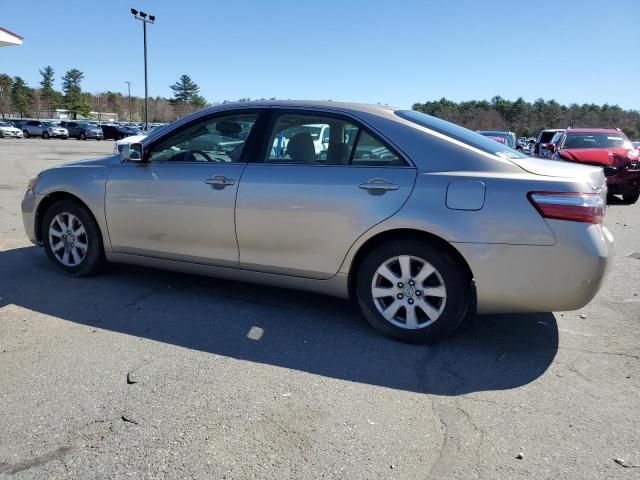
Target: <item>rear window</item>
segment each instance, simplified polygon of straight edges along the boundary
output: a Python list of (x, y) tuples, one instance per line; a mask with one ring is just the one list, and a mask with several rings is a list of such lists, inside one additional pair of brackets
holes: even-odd
[(493, 155), (497, 155), (504, 158), (528, 158), (527, 156), (505, 145), (499, 143), (489, 138), (465, 128), (447, 121), (419, 112), (412, 110), (399, 110), (394, 113), (400, 117), (421, 126), (432, 130)]
[(540, 143), (550, 143), (556, 132), (552, 131), (543, 131), (540, 138)]

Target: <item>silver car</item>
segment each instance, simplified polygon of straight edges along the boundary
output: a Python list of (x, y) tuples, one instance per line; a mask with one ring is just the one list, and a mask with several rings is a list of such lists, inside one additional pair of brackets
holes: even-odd
[[(53, 263), (72, 276), (95, 274), (104, 262), (121, 262), (314, 291), (356, 300), (369, 323), (382, 332), (407, 342), (431, 342), (453, 333), (467, 313), (531, 312), (578, 309), (588, 303), (598, 291), (613, 253), (613, 238), (603, 223), (606, 193), (605, 178), (600, 168), (532, 159), (479, 134), (421, 113), (379, 106), (325, 102), (273, 101), (223, 105), (199, 111), (143, 138), (139, 143), (125, 144), (120, 154), (100, 159), (76, 162), (43, 171), (29, 183), (21, 208), (28, 238), (43, 247)], [(318, 124), (329, 128), (327, 148), (318, 153), (315, 144)]]
[(52, 137), (67, 139), (69, 136), (67, 129), (58, 125), (58, 124), (51, 122), (35, 120), (31, 120), (25, 122), (22, 126), (24, 137), (27, 138), (31, 136), (40, 136), (44, 139), (48, 139)]

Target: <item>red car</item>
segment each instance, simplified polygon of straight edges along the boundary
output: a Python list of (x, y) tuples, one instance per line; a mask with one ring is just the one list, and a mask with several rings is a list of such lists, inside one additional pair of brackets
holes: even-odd
[(570, 129), (563, 134), (554, 149), (552, 159), (603, 167), (606, 176), (609, 193), (622, 195), (624, 201), (630, 204), (635, 203), (640, 196), (640, 155), (622, 131), (615, 129)]

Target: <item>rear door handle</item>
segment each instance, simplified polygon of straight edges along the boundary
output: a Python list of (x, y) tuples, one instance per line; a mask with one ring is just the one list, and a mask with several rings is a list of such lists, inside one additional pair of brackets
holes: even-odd
[(394, 190), (398, 190), (399, 188), (398, 184), (390, 183), (383, 179), (379, 178), (375, 178), (368, 181), (368, 182), (360, 184), (358, 188), (369, 190), (387, 191)]
[(205, 179), (205, 183), (215, 186), (224, 187), (232, 185), (236, 184), (235, 183), (235, 181), (226, 177), (223, 175), (217, 175), (213, 177), (206, 180)]

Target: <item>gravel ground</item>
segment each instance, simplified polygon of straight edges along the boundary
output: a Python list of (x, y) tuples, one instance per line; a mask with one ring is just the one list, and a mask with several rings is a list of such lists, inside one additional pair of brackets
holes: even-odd
[(111, 153), (113, 142), (3, 139), (0, 148), (0, 478), (32, 479), (183, 478), (504, 478), (569, 479), (640, 478), (640, 444), (640, 260), (627, 256), (640, 250), (640, 206), (612, 205), (605, 221), (615, 236), (617, 253), (611, 273), (598, 297), (582, 311), (479, 317), (461, 334), (436, 346), (409, 346), (383, 338), (371, 330), (348, 302), (317, 295), (125, 266), (110, 266), (103, 275), (86, 279), (67, 278), (51, 266), (42, 249), (30, 245), (23, 232), (19, 204), (28, 179), (43, 169), (66, 161)]

